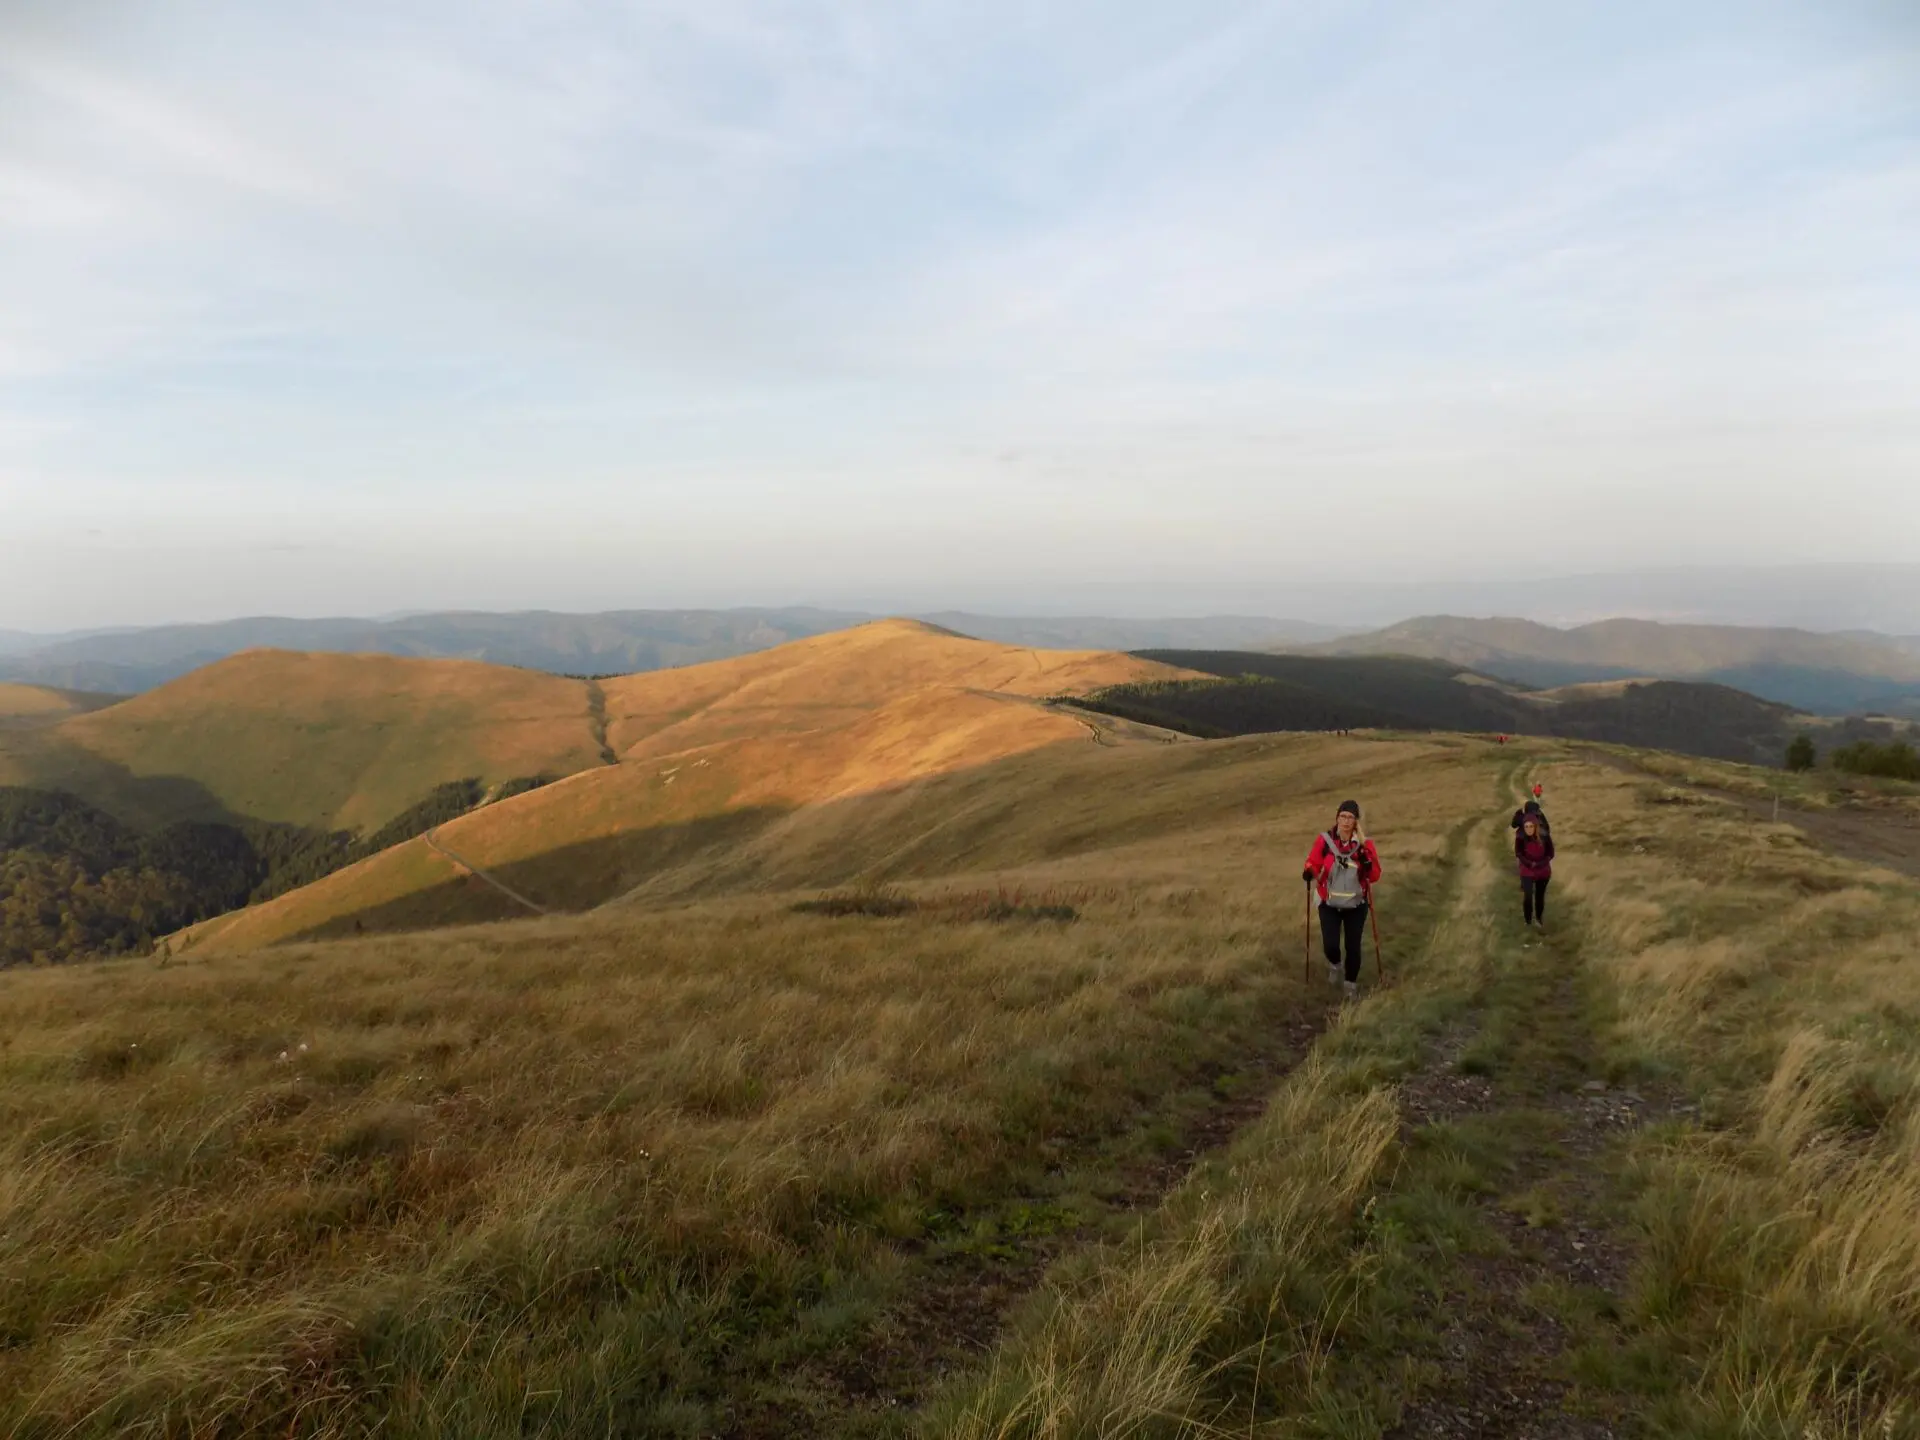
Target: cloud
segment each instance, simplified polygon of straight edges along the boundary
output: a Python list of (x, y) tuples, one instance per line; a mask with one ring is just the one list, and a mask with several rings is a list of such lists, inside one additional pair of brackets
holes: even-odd
[[(91, 123), (105, 130), (125, 165), (165, 167), (239, 191), (306, 206), (340, 203), (340, 193), (304, 164), (246, 137), (238, 128), (221, 125), (186, 104), (88, 66), (14, 42), (0, 53), (0, 79), (39, 93), (70, 114), (58, 116), (57, 124)], [(42, 178), (42, 188), (59, 183)]]
[[(671, 511), (723, 571), (744, 515), (781, 545), (817, 545), (828, 512), (875, 514), (905, 534), (972, 504), (1035, 504), (1035, 545), (1136, 563), (1165, 535), (1210, 565), (1242, 543), (1235, 516), (1277, 524), (1328, 486), (1365, 476), (1382, 547), (1498, 556), (1482, 525), (1448, 521), (1531, 483), (1555, 553), (1684, 542), (1627, 523), (1645, 476), (1689, 488), (1689, 505), (1753, 518), (1748, 544), (1789, 548), (1802, 535), (1774, 501), (1835, 475), (1920, 533), (1911, 486), (1920, 289), (1908, 257), (1920, 219), (1920, 69), (1909, 37), (1829, 7), (1582, 7), (1275, 4), (752, 3), (748, 0), (350, 5), (161, 0), (151, 7), (17, 0), (0, 29), (0, 473), (36, 525), (103, 508), (149, 529), (166, 512), (240, 542), (254, 516), (303, 515), (330, 534), (427, 534), (445, 511), (478, 503), (616, 517)], [(1123, 501), (1129, 518), (1089, 549), (1088, 510)]]

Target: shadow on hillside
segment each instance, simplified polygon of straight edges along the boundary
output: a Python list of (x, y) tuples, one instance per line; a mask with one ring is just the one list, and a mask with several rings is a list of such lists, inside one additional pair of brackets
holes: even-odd
[(119, 818), (136, 829), (152, 832), (178, 822), (215, 823), (240, 827), (248, 818), (232, 811), (201, 782), (179, 775), (136, 775), (129, 768), (39, 729), (9, 733), (0, 739), (0, 761), (10, 757), (19, 777), (12, 782), (23, 788), (65, 792)]
[[(1257, 787), (1221, 783), (1243, 751), (1200, 745), (1141, 745), (1138, 754), (1162, 758), (1137, 776), (1141, 785), (1126, 802), (1108, 803), (1128, 790), (1129, 772), (1106, 768), (1112, 749), (1076, 739), (957, 771), (818, 804), (752, 807), (674, 824), (644, 826), (487, 869), (494, 880), (554, 913), (579, 913), (630, 895), (654, 904), (757, 891), (789, 891), (924, 880), (984, 865), (1027, 866), (1167, 836), (1185, 827), (1264, 816), (1273, 801)], [(530, 912), (477, 877), (465, 876), (310, 927), (287, 942), (406, 932), (530, 917)], [(1302, 793), (1323, 798), (1329, 809), (1353, 781), (1343, 764), (1300, 775)], [(1202, 789), (1168, 784), (1168, 766), (1176, 767)], [(1062, 750), (1083, 755), (1091, 770), (1062, 758)], [(1356, 757), (1373, 741), (1347, 741)], [(1391, 765), (1374, 773), (1381, 783), (1394, 772)], [(1410, 756), (1397, 764), (1419, 766), (1424, 760)]]
[[(617, 897), (666, 872), (732, 849), (794, 811), (773, 807), (754, 807), (674, 824), (641, 828), (563, 847), (486, 871), (503, 885), (555, 913), (578, 913)], [(291, 937), (289, 943), (365, 934), (388, 934), (530, 917), (530, 912), (481, 878), (468, 874), (380, 905), (344, 915)]]

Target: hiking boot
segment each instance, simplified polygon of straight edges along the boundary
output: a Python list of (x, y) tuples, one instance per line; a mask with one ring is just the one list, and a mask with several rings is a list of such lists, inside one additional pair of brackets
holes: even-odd
[(1328, 978), (1331, 985), (1337, 986), (1342, 981), (1342, 971), (1340, 965), (1329, 963), (1328, 968)]
[(1344, 985), (1344, 1001), (1350, 1003), (1358, 1001), (1359, 989), (1357, 982), (1347, 980)]

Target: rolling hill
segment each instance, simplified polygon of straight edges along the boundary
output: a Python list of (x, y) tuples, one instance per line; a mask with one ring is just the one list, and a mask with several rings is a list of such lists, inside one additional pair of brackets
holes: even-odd
[(65, 718), (118, 703), (124, 696), (62, 689), (20, 683), (0, 682), (0, 727), (25, 727), (51, 724)]
[(232, 656), (146, 694), (21, 733), (0, 734), (0, 784), (66, 791), (148, 829), (176, 821), (252, 820), (332, 830), (375, 829), (441, 784), (472, 777), (489, 786), (541, 773), (562, 775), (603, 763), (594, 687), (586, 682), (473, 662), (261, 651)]
[(314, 934), (415, 928), (522, 914), (530, 905), (553, 910), (585, 909), (653, 882), (657, 890), (684, 882), (703, 866), (748, 873), (785, 849), (796, 812), (860, 796), (911, 793), (917, 785), (1040, 749), (1087, 744), (1095, 724), (1041, 703), (1042, 697), (1093, 691), (1121, 683), (1181, 678), (1178, 668), (1110, 652), (1043, 651), (991, 644), (911, 621), (886, 620), (731, 660), (605, 682), (606, 741), (617, 762), (486, 808), (275, 900), (197, 927), (183, 942), (232, 949)]
[(1314, 654), (1397, 655), (1441, 660), (1526, 685), (1547, 687), (1632, 676), (1724, 684), (1815, 714), (1836, 715), (1867, 712), (1920, 713), (1920, 657), (1892, 639), (1858, 634), (1823, 634), (1794, 629), (1672, 624), (1617, 618), (1563, 630), (1523, 619), (1428, 616), (1312, 647)]

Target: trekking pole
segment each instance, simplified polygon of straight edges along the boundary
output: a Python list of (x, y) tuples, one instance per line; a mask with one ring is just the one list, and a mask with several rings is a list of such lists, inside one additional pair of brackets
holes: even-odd
[(1306, 907), (1304, 936), (1305, 942), (1303, 953), (1303, 982), (1311, 986), (1313, 895), (1312, 883), (1308, 882), (1306, 890)]
[[(1382, 959), (1378, 930), (1377, 913), (1369, 887), (1366, 895), (1368, 916), (1376, 954), (1376, 971), (1383, 986), (1387, 980)], [(1356, 823), (1355, 833), (1363, 852), (1367, 842), (1363, 828)]]

